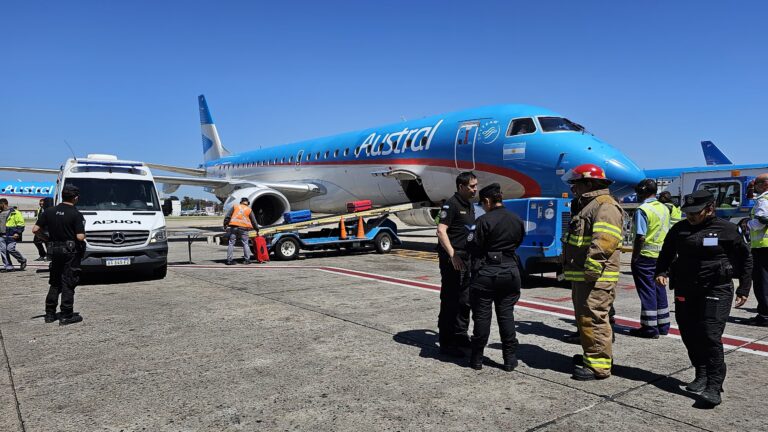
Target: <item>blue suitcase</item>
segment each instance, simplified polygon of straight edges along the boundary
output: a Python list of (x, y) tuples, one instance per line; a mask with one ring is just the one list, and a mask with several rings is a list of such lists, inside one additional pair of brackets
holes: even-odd
[(293, 223), (307, 221), (311, 219), (311, 210), (299, 210), (295, 211), (287, 212), (283, 215), (285, 223)]

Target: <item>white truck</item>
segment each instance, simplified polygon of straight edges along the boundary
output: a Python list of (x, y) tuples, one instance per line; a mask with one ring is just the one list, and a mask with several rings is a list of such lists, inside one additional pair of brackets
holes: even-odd
[(168, 248), (166, 224), (151, 171), (144, 163), (119, 160), (115, 155), (91, 154), (85, 159), (68, 159), (60, 169), (56, 185), (55, 202), (61, 202), (61, 192), (64, 185), (74, 185), (80, 189), (80, 198), (76, 208), (84, 215), (86, 223), (86, 249), (81, 265), (84, 272), (124, 270), (150, 272), (153, 277), (160, 279), (166, 277)]

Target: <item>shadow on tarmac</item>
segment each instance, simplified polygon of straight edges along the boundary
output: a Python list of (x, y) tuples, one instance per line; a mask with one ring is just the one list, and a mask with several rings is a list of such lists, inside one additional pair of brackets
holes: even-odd
[(442, 362), (449, 363), (464, 367), (468, 367), (468, 349), (464, 357), (454, 357), (442, 354), (441, 355), (438, 342), (440, 338), (435, 331), (427, 329), (416, 329), (399, 332), (392, 337), (395, 342), (410, 346), (421, 348), (420, 357), (425, 358), (434, 359)]

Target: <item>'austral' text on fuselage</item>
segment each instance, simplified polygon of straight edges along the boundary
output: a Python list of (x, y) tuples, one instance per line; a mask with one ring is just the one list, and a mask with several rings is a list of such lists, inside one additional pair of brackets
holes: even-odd
[[(414, 152), (429, 149), (432, 140), (438, 128), (442, 124), (443, 120), (441, 119), (433, 126), (424, 127), (419, 129), (413, 129), (405, 128), (401, 131), (384, 135), (383, 137), (376, 132), (370, 134), (359, 147), (360, 150), (356, 152), (355, 157), (359, 157), (362, 151), (373, 156), (405, 153), (409, 148)], [(403, 142), (413, 144), (401, 145)], [(383, 142), (387, 146), (380, 146)]]

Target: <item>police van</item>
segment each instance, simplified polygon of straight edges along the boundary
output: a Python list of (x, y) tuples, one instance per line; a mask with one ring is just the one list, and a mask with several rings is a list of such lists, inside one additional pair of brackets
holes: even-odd
[(166, 223), (150, 169), (141, 162), (119, 160), (115, 155), (90, 154), (86, 159), (68, 159), (59, 172), (56, 187), (55, 198), (56, 204), (62, 201), (61, 193), (64, 185), (73, 185), (81, 189), (77, 208), (84, 216), (86, 223), (86, 249), (81, 265), (83, 271), (90, 272), (123, 270), (147, 272), (159, 279), (166, 277), (168, 249)]

